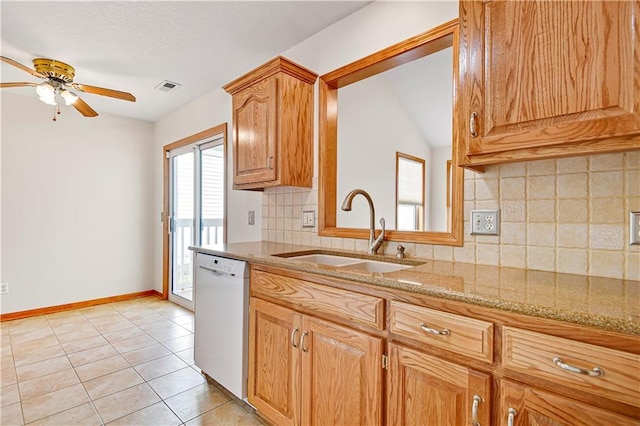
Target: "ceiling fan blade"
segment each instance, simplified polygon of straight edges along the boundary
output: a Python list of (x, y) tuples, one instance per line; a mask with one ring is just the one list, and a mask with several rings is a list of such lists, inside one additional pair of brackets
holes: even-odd
[(94, 110), (85, 102), (80, 98), (78, 98), (72, 105), (76, 110), (80, 112), (83, 116), (88, 117), (94, 117), (98, 116), (98, 113)]
[(27, 82), (11, 82), (9, 83), (0, 83), (0, 88), (20, 87), (27, 86), (35, 86), (39, 85), (37, 83)]
[(72, 86), (78, 90), (88, 93), (111, 97), (123, 100), (134, 102), (137, 100), (132, 94), (125, 92), (88, 85), (73, 83)]
[(0, 56), (0, 60), (4, 62), (14, 66), (34, 76), (41, 78), (45, 78), (45, 76), (39, 73), (35, 70), (19, 63), (9, 58), (2, 56)]

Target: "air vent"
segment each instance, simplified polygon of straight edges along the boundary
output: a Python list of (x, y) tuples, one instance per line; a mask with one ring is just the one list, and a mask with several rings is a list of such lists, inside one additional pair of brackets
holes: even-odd
[(173, 82), (166, 80), (156, 86), (155, 89), (167, 92), (172, 91), (182, 86), (178, 83)]

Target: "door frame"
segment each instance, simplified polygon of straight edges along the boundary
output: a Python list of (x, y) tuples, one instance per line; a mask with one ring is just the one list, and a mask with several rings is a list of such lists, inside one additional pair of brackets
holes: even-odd
[(162, 299), (167, 300), (169, 296), (170, 266), (170, 240), (169, 223), (171, 207), (170, 204), (170, 163), (169, 152), (176, 149), (199, 142), (203, 142), (216, 136), (222, 136), (223, 140), (224, 161), (225, 169), (223, 173), (224, 197), (223, 230), (223, 242), (227, 241), (227, 192), (228, 188), (226, 171), (228, 162), (227, 151), (227, 124), (226, 122), (195, 134), (163, 146), (163, 210), (161, 214), (162, 223), (163, 243), (163, 265), (162, 278), (163, 282)]

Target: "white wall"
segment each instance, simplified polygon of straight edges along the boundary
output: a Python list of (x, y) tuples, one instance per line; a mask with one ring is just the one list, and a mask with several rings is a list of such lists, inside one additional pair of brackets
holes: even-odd
[[(226, 122), (228, 125), (227, 146), (227, 169), (228, 173), (227, 202), (227, 242), (257, 241), (261, 239), (262, 219), (262, 192), (232, 190), (232, 113), (231, 96), (220, 88), (212, 91), (164, 117), (155, 123), (153, 147), (154, 180), (153, 221), (153, 239), (154, 279), (155, 287), (158, 291), (162, 291), (162, 224), (159, 219), (163, 208), (162, 187), (163, 162), (162, 155), (164, 146), (207, 129)], [(248, 213), (251, 209), (255, 211), (255, 225), (248, 225)]]
[(153, 289), (152, 262), (152, 167), (152, 123), (103, 114), (96, 118), (84, 118), (73, 109), (65, 107), (57, 122), (51, 120), (52, 108), (31, 97), (2, 93), (2, 201), (2, 282), (10, 283), (10, 293), (1, 297), (1, 312), (8, 313)]
[[(447, 21), (457, 17), (458, 11), (457, 0), (436, 2), (375, 2), (283, 53), (284, 56), (309, 68), (320, 75), (369, 54)], [(153, 143), (154, 173), (153, 229), (154, 235), (154, 284), (156, 289), (161, 290), (162, 276), (162, 226), (159, 220), (162, 209), (162, 150), (163, 146), (224, 122), (228, 122), (228, 171), (232, 166), (232, 125), (231, 96), (221, 89), (215, 89), (163, 118), (155, 123)], [(235, 191), (231, 189), (232, 183), (229, 177), (227, 212), (227, 233), (229, 242), (253, 241), (262, 239), (262, 193), (249, 191)], [(315, 142), (314, 159), (315, 175), (317, 178), (317, 106), (318, 98), (316, 85), (314, 121)], [(247, 224), (248, 210), (256, 211), (256, 223), (252, 227)]]
[(430, 163), (427, 167), (431, 177), (427, 180), (431, 183), (431, 191), (429, 197), (430, 200), (429, 207), (431, 211), (428, 216), (429, 220), (428, 230), (436, 232), (444, 232), (448, 230), (448, 219), (446, 203), (446, 181), (447, 177), (446, 168), (447, 161), (451, 159), (451, 147), (441, 147), (431, 149)]
[[(340, 89), (339, 94), (338, 127), (338, 156), (337, 173), (338, 177), (337, 192), (339, 204), (350, 190), (357, 188), (363, 189), (369, 193), (373, 200), (376, 212), (376, 227), (383, 216), (386, 221), (386, 229), (396, 229), (396, 151), (429, 160), (429, 146), (418, 128), (384, 75), (378, 75)], [(365, 199), (357, 196), (352, 205), (352, 211), (348, 212), (337, 209), (337, 224), (340, 227), (361, 228), (369, 226), (369, 208)], [(431, 200), (427, 191), (426, 199)]]

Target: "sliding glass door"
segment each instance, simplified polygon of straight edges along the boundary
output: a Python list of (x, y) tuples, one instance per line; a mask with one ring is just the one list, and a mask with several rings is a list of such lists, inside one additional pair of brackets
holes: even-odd
[(169, 299), (193, 310), (193, 253), (187, 248), (192, 245), (206, 245), (224, 242), (224, 145), (223, 137), (212, 141), (186, 146), (169, 152), (170, 160), (170, 207), (170, 284)]

